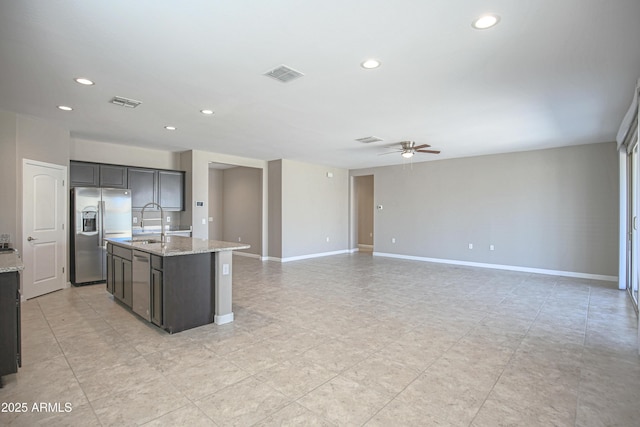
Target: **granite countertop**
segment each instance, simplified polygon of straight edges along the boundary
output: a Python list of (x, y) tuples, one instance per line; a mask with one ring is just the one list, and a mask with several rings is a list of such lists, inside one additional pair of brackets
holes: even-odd
[(5, 252), (0, 254), (0, 273), (4, 273), (20, 271), (24, 270), (24, 265), (21, 259), (16, 252)]
[(125, 238), (110, 238), (104, 239), (115, 245), (129, 249), (139, 250), (145, 252), (161, 256), (173, 256), (238, 250), (250, 248), (250, 245), (237, 243), (211, 240), (187, 237), (166, 235), (167, 241), (164, 243), (146, 243), (144, 238), (138, 237), (133, 239)]

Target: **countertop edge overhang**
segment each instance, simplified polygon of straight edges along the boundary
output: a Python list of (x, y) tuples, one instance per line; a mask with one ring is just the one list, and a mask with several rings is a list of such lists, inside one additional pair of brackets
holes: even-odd
[(21, 258), (15, 253), (6, 253), (0, 254), (0, 273), (4, 273), (20, 271), (24, 271), (24, 265)]
[(129, 249), (137, 250), (164, 257), (196, 254), (249, 249), (251, 245), (230, 242), (211, 240), (179, 236), (166, 236), (168, 240), (164, 243), (145, 243), (144, 239), (118, 238), (107, 238), (106, 241), (118, 246)]

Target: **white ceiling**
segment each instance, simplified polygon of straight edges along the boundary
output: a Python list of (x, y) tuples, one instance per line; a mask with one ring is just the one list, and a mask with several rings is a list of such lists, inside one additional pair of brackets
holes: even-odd
[[(56, 121), (78, 138), (173, 150), (196, 149), (268, 160), (283, 158), (347, 168), (358, 168), (403, 163), (401, 155), (378, 155), (389, 151), (388, 144), (407, 139), (430, 144), (443, 154), (414, 156), (414, 161), (448, 158), (579, 144), (613, 141), (640, 74), (640, 0), (502, 0), (360, 1), (308, 0), (184, 1), (136, 0), (82, 1), (0, 0), (0, 109)], [(261, 74), (284, 63), (306, 75), (285, 85)], [(471, 28), (471, 21), (487, 11), (501, 15), (501, 22), (494, 28), (480, 31)], [(137, 109), (120, 108), (107, 102), (116, 95), (143, 101)], [(382, 67), (365, 71), (359, 64), (370, 57), (379, 58)], [(96, 86), (84, 87), (72, 81), (76, 76), (94, 79)], [(374, 135), (385, 141), (365, 145), (354, 139)], [(65, 113), (55, 108), (62, 103), (75, 109)], [(204, 107), (216, 111), (211, 117), (198, 113)], [(164, 125), (176, 125), (177, 131), (165, 131)]]

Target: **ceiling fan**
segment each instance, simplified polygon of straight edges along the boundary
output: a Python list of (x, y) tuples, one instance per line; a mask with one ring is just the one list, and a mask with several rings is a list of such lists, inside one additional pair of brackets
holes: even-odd
[(432, 147), (428, 144), (416, 145), (414, 141), (403, 141), (399, 143), (400, 148), (388, 153), (382, 153), (385, 154), (390, 154), (400, 152), (403, 158), (410, 158), (416, 153), (421, 153), (438, 154), (441, 152), (438, 150), (425, 150), (424, 148)]

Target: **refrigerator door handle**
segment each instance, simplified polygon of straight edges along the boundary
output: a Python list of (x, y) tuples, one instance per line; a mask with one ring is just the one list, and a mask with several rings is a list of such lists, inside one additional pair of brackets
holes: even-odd
[(106, 243), (104, 240), (104, 215), (105, 211), (104, 206), (104, 201), (99, 201), (98, 204), (99, 207), (98, 212), (98, 238), (99, 244), (97, 245), (106, 248)]

